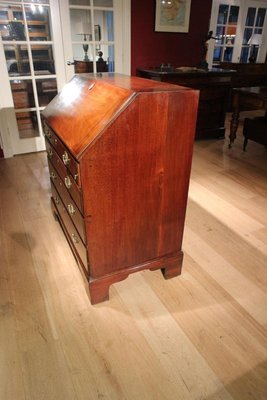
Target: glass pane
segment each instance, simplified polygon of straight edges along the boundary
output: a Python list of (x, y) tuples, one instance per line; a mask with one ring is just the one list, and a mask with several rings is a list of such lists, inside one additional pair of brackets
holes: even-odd
[(216, 38), (219, 38), (217, 39), (216, 40), (216, 44), (222, 44), (224, 43), (225, 35), (225, 27), (223, 26), (218, 26), (216, 32)]
[(35, 107), (35, 103), (34, 98), (32, 82), (31, 80), (13, 80), (15, 81), (11, 81), (11, 85), (12, 93), (14, 104), (15, 109), (24, 108), (31, 108)]
[(248, 44), (248, 42), (251, 36), (252, 36), (252, 32), (253, 32), (252, 28), (245, 28), (244, 33), (243, 39), (243, 43), (241, 44), (246, 44), (244, 45)]
[(225, 48), (223, 61), (227, 61), (230, 62), (232, 61), (233, 51), (233, 47), (228, 47), (228, 46)]
[(235, 40), (236, 34), (236, 26), (227, 26), (226, 33), (227, 31), (226, 38), (226, 44), (229, 45), (233, 45)]
[(254, 33), (257, 34), (262, 34), (262, 29), (260, 28), (255, 28)]
[(256, 21), (256, 26), (259, 27), (263, 27), (265, 18), (266, 10), (265, 8), (259, 8), (258, 11)]
[(113, 72), (115, 71), (114, 58), (114, 46), (112, 45), (101, 45), (100, 50), (96, 45), (96, 51), (98, 63), (98, 69), (102, 68), (106, 68), (108, 72)]
[(39, 106), (42, 107), (46, 106), (57, 94), (57, 84), (56, 79), (37, 79), (36, 82), (38, 98)]
[(3, 40), (26, 40), (23, 21), (23, 15), (21, 6), (16, 6), (0, 5), (0, 28), (1, 36)]
[(29, 62), (28, 51), (26, 45), (4, 45), (4, 49), (6, 61), (7, 68), (9, 75), (9, 76), (13, 76), (22, 75), (28, 74), (29, 70)]
[(240, 59), (241, 64), (242, 63), (247, 63), (248, 59), (249, 49), (249, 47), (242, 47)]
[(29, 36), (30, 40), (41, 41), (45, 40), (47, 41), (51, 40), (50, 25), (50, 17), (48, 8), (38, 4), (33, 4), (29, 7), (25, 7), (26, 16)]
[(104, 55), (102, 51), (100, 50), (98, 50), (98, 46), (96, 46), (96, 51), (97, 55), (96, 62), (97, 72), (107, 72), (109, 71), (109, 67), (108, 64), (107, 59), (104, 59)]
[(250, 62), (256, 62), (257, 60), (257, 58), (259, 47), (255, 46), (251, 46), (250, 50), (249, 59)]
[(213, 57), (213, 61), (216, 62), (217, 60), (217, 62), (221, 61), (222, 47), (218, 46), (215, 46)]
[(229, 23), (237, 23), (238, 20), (239, 8), (238, 6), (231, 6), (230, 8)]
[(49, 0), (27, 0), (27, 3), (36, 3), (49, 4)]
[(69, 4), (72, 5), (79, 5), (86, 6), (90, 6), (91, 4), (90, 0), (69, 0)]
[(100, 7), (98, 6), (108, 7), (112, 7), (113, 5), (113, 0), (93, 0), (94, 6)]
[(229, 7), (228, 5), (223, 5), (223, 4), (219, 6), (218, 20), (217, 23), (220, 24), (226, 24), (227, 20), (228, 11)]
[(93, 60), (93, 49), (92, 45), (83, 44), (85, 45), (79, 44), (75, 44), (72, 46), (73, 52), (73, 56), (74, 60), (79, 61), (87, 61), (87, 56), (88, 58), (88, 60)]
[[(113, 41), (114, 39), (113, 18), (113, 12), (111, 11), (102, 11), (98, 10), (94, 12), (95, 33), (95, 40)], [(100, 36), (100, 38), (101, 39), (96, 38)], [(98, 33), (99, 30), (100, 35)]]
[(83, 40), (86, 41), (91, 41), (92, 39), (92, 34), (91, 15), (91, 11), (87, 10), (80, 10), (70, 9), (71, 30), (72, 40), (75, 41)]
[(38, 137), (39, 136), (39, 132), (37, 118), (37, 113), (34, 111), (30, 111), (26, 112), (22, 112), (16, 113), (17, 125), (18, 125), (19, 135), (21, 139), (34, 137)]
[(34, 70), (36, 75), (45, 74), (55, 74), (55, 68), (53, 54), (52, 45), (31, 45), (31, 49), (33, 62)]
[(22, 41), (26, 40), (26, 38), (24, 28), (24, 24), (20, 21), (10, 21), (8, 25), (9, 35), (9, 39), (7, 40), (13, 40)]
[(248, 10), (246, 22), (246, 26), (253, 26), (254, 24), (256, 12), (256, 8), (253, 8), (249, 7)]

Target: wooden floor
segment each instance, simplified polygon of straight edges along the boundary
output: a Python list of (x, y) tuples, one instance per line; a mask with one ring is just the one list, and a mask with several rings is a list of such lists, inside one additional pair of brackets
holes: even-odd
[(0, 245), (1, 249), (0, 284), (0, 400), (125, 400), (267, 400), (267, 150), (262, 146), (249, 141), (246, 154), (242, 150), (241, 136), (229, 151), (227, 141), (219, 140), (195, 142), (192, 173), (183, 247), (185, 254), (182, 276), (168, 281), (163, 280), (160, 271), (137, 273), (110, 288), (110, 301), (91, 307), (85, 291), (82, 278), (58, 224), (54, 220), (50, 211), (48, 170), (44, 153), (26, 155), (0, 161)]

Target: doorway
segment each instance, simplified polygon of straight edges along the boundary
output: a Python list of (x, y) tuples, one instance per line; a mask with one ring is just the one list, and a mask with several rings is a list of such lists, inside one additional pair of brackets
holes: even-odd
[(266, 37), (267, 35), (267, 0), (213, 0), (210, 28), (213, 32), (214, 40), (209, 42), (208, 56), (209, 66), (219, 65), (222, 61), (238, 63), (248, 63), (254, 57), (253, 62), (264, 62), (266, 57), (267, 45)]
[[(45, 150), (45, 143), (41, 125), (40, 113), (67, 81), (71, 79), (74, 73), (85, 72), (111, 72), (130, 73), (130, 0), (43, 0), (37, 3), (33, 1), (21, 0), (10, 2), (0, 0), (0, 72), (3, 83), (0, 95), (0, 140), (3, 147), (5, 158), (18, 154)], [(76, 70), (79, 63), (86, 66), (87, 70), (83, 71)]]

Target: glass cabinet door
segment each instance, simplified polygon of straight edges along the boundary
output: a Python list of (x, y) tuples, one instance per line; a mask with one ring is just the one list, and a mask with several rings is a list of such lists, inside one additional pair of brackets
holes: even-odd
[(50, 6), (47, 0), (42, 1), (42, 4), (26, 1), (22, 1), (18, 2), (8, 3), (0, 1), (0, 31), (7, 73), (12, 95), (16, 124), (13, 124), (12, 129), (14, 148), (15, 154), (40, 150), (44, 150), (44, 140), (41, 127), (40, 112), (53, 98), (57, 93), (57, 84), (51, 24)]

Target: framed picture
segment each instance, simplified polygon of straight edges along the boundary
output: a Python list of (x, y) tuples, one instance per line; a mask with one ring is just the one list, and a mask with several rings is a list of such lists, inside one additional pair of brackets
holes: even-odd
[(191, 0), (156, 0), (155, 30), (161, 32), (189, 32), (189, 22), (190, 14)]

